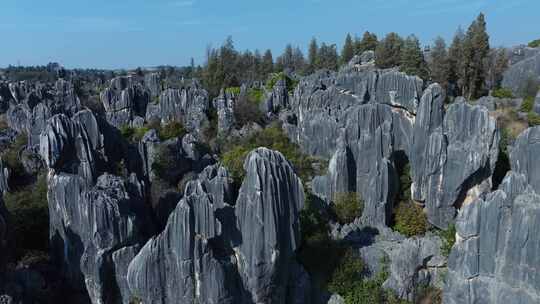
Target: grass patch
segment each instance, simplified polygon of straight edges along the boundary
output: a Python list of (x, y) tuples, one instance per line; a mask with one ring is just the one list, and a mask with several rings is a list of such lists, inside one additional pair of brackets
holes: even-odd
[(497, 88), (499, 89), (495, 89), (492, 93), (492, 96), (498, 98), (514, 98), (512, 91), (508, 89), (504, 88)]

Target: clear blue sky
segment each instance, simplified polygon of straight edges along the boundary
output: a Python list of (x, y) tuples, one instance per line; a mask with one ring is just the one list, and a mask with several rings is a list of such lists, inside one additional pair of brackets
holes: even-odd
[(485, 12), (492, 45), (497, 46), (524, 43), (540, 37), (540, 0), (276, 0), (272, 1), (246, 0), (0, 0), (0, 67), (11, 64), (34, 65), (56, 61), (68, 67), (125, 68), (166, 64), (175, 65), (188, 65), (191, 57), (195, 58), (197, 64), (202, 63), (207, 45), (218, 46), (228, 35), (232, 35), (237, 49), (272, 49), (276, 55), (290, 42), (305, 49), (311, 37), (315, 36), (321, 41), (341, 44), (347, 32), (362, 34), (367, 29), (381, 36), (390, 31), (395, 31), (402, 35), (416, 34), (424, 44), (430, 43), (438, 34), (450, 40), (458, 25), (466, 28), (479, 12)]

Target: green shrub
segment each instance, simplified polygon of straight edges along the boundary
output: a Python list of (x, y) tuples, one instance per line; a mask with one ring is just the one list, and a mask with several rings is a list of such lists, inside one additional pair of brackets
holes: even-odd
[(333, 209), (339, 223), (342, 224), (347, 224), (353, 222), (355, 218), (361, 216), (363, 209), (363, 202), (358, 198), (358, 194), (355, 192), (349, 192), (347, 193), (335, 193), (334, 200)]
[(428, 223), (425, 215), (422, 208), (414, 203), (410, 201), (400, 201), (394, 211), (394, 230), (395, 230), (408, 237), (419, 235), (423, 235), (427, 231)]
[[(135, 128), (128, 125), (125, 125), (120, 128), (121, 135), (129, 142), (135, 143), (141, 140), (146, 133), (147, 132), (151, 129), (148, 125), (142, 126), (144, 127)], [(159, 128), (158, 131), (159, 133)]]
[(534, 40), (528, 43), (528, 46), (534, 48), (540, 47), (540, 39), (535, 39), (537, 40)]
[(248, 99), (255, 104), (258, 105), (263, 101), (264, 97), (264, 92), (262, 89), (256, 88), (251, 88), (248, 92)]
[(339, 265), (334, 271), (328, 284), (328, 291), (342, 295), (345, 295), (351, 291), (354, 287), (357, 282), (362, 280), (362, 274), (364, 270), (364, 266), (362, 260), (358, 257), (354, 255), (351, 249), (348, 249), (345, 253)]
[(172, 185), (177, 182), (172, 180), (169, 175), (170, 170), (178, 165), (171, 149), (164, 145), (158, 146), (158, 148), (155, 160), (152, 165), (152, 169), (158, 178), (168, 182)]
[(512, 91), (508, 89), (504, 88), (498, 88), (493, 91), (492, 94), (493, 97), (502, 98), (512, 98), (514, 97)]
[(440, 231), (439, 236), (441, 237), (442, 241), (441, 250), (444, 255), (447, 256), (449, 255), (452, 247), (455, 244), (456, 240), (456, 230), (455, 225), (450, 225), (447, 230), (444, 230)]
[(14, 189), (18, 188), (23, 182), (23, 180), (27, 178), (27, 174), (22, 163), (20, 160), (19, 152), (26, 146), (28, 140), (26, 134), (22, 133), (17, 136), (12, 144), (4, 151), (0, 153), (1, 158), (10, 170), (10, 188)]
[(266, 84), (266, 88), (269, 90), (272, 90), (277, 82), (280, 80), (284, 79), (286, 84), (287, 91), (290, 93), (294, 90), (298, 83), (298, 81), (291, 78), (281, 71), (280, 73), (274, 73), (270, 75), (268, 80)]
[(179, 138), (183, 137), (186, 133), (186, 131), (183, 125), (179, 122), (175, 121), (172, 121), (162, 127), (158, 131), (160, 139), (163, 141), (179, 137)]
[(315, 172), (312, 165), (316, 160), (302, 153), (297, 145), (291, 142), (285, 134), (279, 124), (274, 124), (258, 132), (247, 138), (243, 139), (239, 142), (227, 142), (224, 147), (221, 159), (225, 167), (232, 171), (237, 181), (241, 181), (244, 176), (243, 163), (247, 154), (254, 149), (261, 147), (266, 147), (280, 152), (290, 161), (298, 175), (305, 181), (309, 180)]
[(228, 87), (230, 88), (226, 88), (225, 91), (228, 94), (235, 96), (239, 96), (241, 91), (241, 88), (239, 87)]
[(16, 248), (16, 257), (19, 258), (23, 256), (29, 251), (35, 250), (42, 251), (46, 251), (48, 247), (49, 217), (48, 212), (46, 175), (40, 175), (35, 184), (26, 187), (16, 192), (9, 192), (4, 195), (4, 200), (6, 207), (10, 214), (10, 223)]
[(532, 112), (527, 113), (527, 118), (529, 126), (535, 126), (540, 125), (540, 115), (537, 114), (537, 113), (530, 111)]
[(529, 96), (527, 97), (525, 97), (521, 105), (520, 111), (523, 112), (527, 113), (532, 111), (534, 106), (534, 98)]
[(135, 132), (135, 129), (127, 124), (120, 127), (120, 132), (123, 138), (124, 137), (126, 140), (131, 141), (133, 136)]

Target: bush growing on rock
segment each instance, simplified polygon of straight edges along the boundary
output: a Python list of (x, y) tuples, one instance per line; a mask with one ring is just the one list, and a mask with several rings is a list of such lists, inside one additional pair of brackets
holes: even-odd
[(0, 153), (0, 155), (10, 171), (10, 188), (16, 189), (25, 184), (25, 181), (28, 177), (20, 158), (19, 154), (26, 144), (28, 140), (26, 134), (21, 134), (16, 137), (14, 142), (4, 151)]
[(410, 201), (401, 201), (398, 205), (394, 212), (394, 230), (395, 230), (408, 237), (422, 235), (426, 232), (428, 228), (428, 224), (427, 219), (422, 207)]
[(358, 198), (358, 194), (355, 192), (349, 192), (345, 193), (339, 193), (335, 194), (334, 201), (333, 210), (336, 216), (339, 223), (343, 225), (353, 222), (356, 218), (361, 216), (363, 209), (363, 202)]
[(281, 152), (292, 164), (297, 174), (305, 181), (309, 180), (314, 174), (314, 170), (312, 164), (317, 160), (302, 153), (297, 145), (291, 142), (285, 134), (279, 124), (274, 124), (261, 131), (255, 133), (247, 138), (236, 141), (226, 143), (221, 158), (223, 165), (227, 168), (234, 178), (236, 183), (240, 183), (244, 176), (243, 163), (248, 152), (259, 147), (264, 147)]
[(534, 98), (529, 96), (529, 97), (524, 98), (523, 102), (519, 111), (527, 113), (532, 111), (534, 106)]
[(159, 136), (162, 141), (165, 141), (169, 139), (178, 138), (182, 138), (186, 133), (186, 131), (183, 125), (179, 122), (175, 121), (171, 121), (165, 125), (159, 130), (158, 129)]
[(15, 192), (7, 193), (4, 196), (5, 205), (10, 214), (11, 227), (16, 248), (16, 257), (20, 258), (30, 251), (46, 251), (48, 247), (49, 216), (48, 214), (47, 191), (46, 175), (40, 175), (35, 184), (26, 187)]
[(347, 250), (338, 266), (334, 271), (330, 280), (328, 284), (328, 289), (330, 292), (339, 294), (343, 296), (350, 292), (353, 289), (356, 282), (361, 280), (364, 269), (363, 261), (359, 257), (354, 255), (351, 249)]
[(508, 89), (504, 88), (497, 88), (499, 89), (495, 89), (492, 93), (492, 96), (498, 98), (512, 98), (514, 97), (512, 91)]
[(530, 112), (527, 114), (527, 118), (529, 126), (531, 127), (535, 126), (540, 125), (540, 115), (534, 112)]
[(451, 249), (454, 244), (456, 240), (456, 230), (455, 225), (451, 225), (446, 231), (442, 231), (440, 232), (440, 236), (443, 242), (442, 247), (441, 245), (441, 250), (444, 255), (447, 256), (450, 254)]

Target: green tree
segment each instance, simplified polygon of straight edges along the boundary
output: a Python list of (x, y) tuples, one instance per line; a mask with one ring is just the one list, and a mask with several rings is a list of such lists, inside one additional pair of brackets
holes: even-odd
[(363, 202), (358, 198), (358, 194), (355, 192), (350, 192), (346, 193), (336, 193), (334, 196), (334, 204), (333, 209), (336, 216), (340, 224), (348, 224), (354, 221), (358, 217), (362, 216), (363, 206)]
[(463, 77), (464, 91), (464, 95), (469, 99), (475, 99), (481, 96), (485, 87), (484, 85), (486, 76), (486, 69), (485, 64), (490, 51), (489, 40), (489, 36), (486, 30), (486, 24), (484, 15), (480, 13), (476, 20), (472, 22), (466, 33), (463, 45), (463, 63), (465, 68)]
[(320, 47), (319, 50), (318, 54), (319, 68), (323, 68), (331, 70), (337, 70), (338, 64), (338, 58), (337, 49), (335, 44), (329, 45), (323, 42)]
[(440, 84), (444, 88), (448, 87), (449, 76), (449, 72), (448, 53), (445, 40), (440, 36), (435, 39), (434, 44), (431, 50), (431, 59), (429, 63), (429, 68), (432, 80)]
[(448, 77), (449, 83), (452, 87), (451, 94), (453, 96), (462, 96), (463, 94), (464, 86), (463, 82), (465, 71), (465, 66), (463, 45), (465, 39), (465, 35), (462, 29), (458, 28), (453, 38), (453, 40), (448, 52), (448, 66), (449, 70)]
[(363, 35), (362, 40), (356, 39), (355, 44), (355, 54), (360, 55), (364, 52), (370, 50), (375, 51), (376, 48), (378, 44), (378, 39), (377, 35), (368, 31), (366, 31)]
[(311, 73), (318, 69), (319, 68), (319, 64), (318, 55), (319, 49), (316, 38), (312, 38), (309, 45), (308, 58), (308, 71)]
[(528, 43), (528, 46), (534, 48), (540, 47), (540, 39), (535, 39), (537, 40), (534, 40)]
[(346, 64), (351, 60), (355, 53), (354, 46), (352, 38), (350, 34), (347, 34), (342, 51), (340, 59), (341, 59), (341, 65)]
[(403, 46), (403, 39), (396, 33), (392, 32), (387, 35), (377, 46), (375, 50), (375, 61), (376, 65), (380, 68), (389, 68), (399, 66), (401, 59), (401, 50)]
[(274, 68), (274, 64), (273, 57), (272, 53), (270, 49), (267, 49), (264, 54), (262, 59), (261, 72), (263, 78), (267, 77), (269, 74), (273, 72)]
[(420, 46), (420, 43), (416, 36), (410, 34), (405, 40), (401, 49), (401, 55), (400, 70), (410, 75), (414, 75), (418, 76), (423, 79), (427, 79), (427, 65), (424, 59), (424, 55)]

